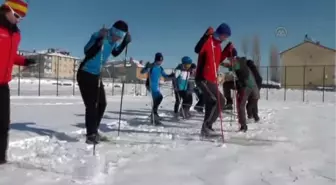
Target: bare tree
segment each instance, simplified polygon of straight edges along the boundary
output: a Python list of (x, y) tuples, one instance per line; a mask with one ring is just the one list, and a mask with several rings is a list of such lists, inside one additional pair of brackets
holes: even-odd
[(280, 62), (278, 49), (275, 45), (271, 45), (270, 50), (270, 57), (269, 61), (270, 73), (270, 80), (274, 82), (280, 82)]
[(241, 48), (244, 55), (246, 58), (248, 56), (249, 48), (249, 41), (248, 37), (244, 37), (242, 40), (241, 44)]
[(260, 69), (261, 58), (260, 47), (260, 40), (258, 35), (256, 35), (253, 37), (252, 44), (252, 59), (255, 63), (258, 69)]

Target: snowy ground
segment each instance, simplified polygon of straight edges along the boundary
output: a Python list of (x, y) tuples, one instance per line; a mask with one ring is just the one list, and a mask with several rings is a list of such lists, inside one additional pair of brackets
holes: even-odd
[[(101, 126), (101, 131), (107, 135), (115, 138), (114, 142), (101, 144), (97, 148), (97, 156), (92, 156), (92, 148), (84, 143), (83, 116), (84, 108), (79, 97), (36, 97), (32, 96), (22, 97), (12, 96), (12, 117), (9, 156), (11, 163), (0, 167), (0, 184), (27, 185), (67, 185), (80, 184), (93, 185), (98, 184), (107, 185), (228, 185), (335, 185), (335, 103), (303, 103), (299, 101), (294, 102), (272, 101), (261, 100), (260, 105), (261, 124), (249, 123), (249, 131), (245, 134), (236, 133), (237, 123), (229, 121), (234, 117), (224, 114), (225, 134), (225, 146), (220, 141), (216, 143), (200, 141), (198, 136), (202, 121), (202, 115), (196, 115), (192, 120), (176, 122), (171, 119), (172, 97), (167, 97), (162, 103), (161, 116), (165, 117), (165, 127), (154, 127), (146, 124), (149, 113), (149, 97), (125, 96), (120, 137), (117, 137), (117, 128), (120, 96), (108, 97), (108, 105), (105, 117)], [(219, 120), (216, 126), (218, 131), (220, 127)]]

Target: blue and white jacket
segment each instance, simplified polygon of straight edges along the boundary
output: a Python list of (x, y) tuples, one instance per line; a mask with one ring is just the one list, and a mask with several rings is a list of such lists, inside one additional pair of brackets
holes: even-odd
[[(82, 65), (81, 66), (81, 70), (83, 70), (87, 72), (95, 75), (99, 75), (101, 71), (101, 66), (105, 64), (111, 54), (115, 57), (119, 55), (121, 53), (125, 46), (121, 46), (121, 42), (126, 34), (126, 33), (113, 27), (108, 30), (108, 36), (104, 38), (99, 37), (99, 31), (92, 34), (91, 38), (85, 46), (84, 48), (85, 58)], [(113, 33), (123, 38), (118, 42), (113, 42), (111, 38)], [(103, 49), (102, 51), (102, 47), (103, 45)]]
[(179, 91), (186, 91), (191, 89), (189, 88), (193, 88), (192, 89), (194, 88), (189, 86), (192, 84), (190, 83), (191, 77), (191, 72), (193, 69), (193, 67), (189, 69), (184, 69), (182, 64), (179, 64), (175, 69), (174, 71), (175, 75), (175, 79), (173, 84), (175, 89)]

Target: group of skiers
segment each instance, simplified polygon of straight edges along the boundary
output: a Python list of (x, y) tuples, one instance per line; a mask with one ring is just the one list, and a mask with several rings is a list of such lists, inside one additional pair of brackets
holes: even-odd
[[(173, 73), (167, 75), (161, 66), (163, 59), (162, 53), (156, 53), (155, 58), (153, 63), (147, 63), (141, 72), (148, 74), (147, 87), (151, 94), (153, 100), (152, 109), (152, 120), (155, 125), (161, 125), (158, 109), (163, 97), (160, 91), (160, 78), (163, 77), (168, 80), (172, 80), (173, 85), (175, 92), (176, 102), (174, 108), (174, 114), (179, 114), (185, 118), (189, 118), (191, 115), (189, 111), (192, 104), (192, 91), (197, 94), (199, 101), (195, 106), (195, 110), (201, 112), (205, 109), (203, 124), (201, 130), (201, 134), (208, 137), (214, 133), (213, 126), (219, 115), (222, 109), (230, 108), (229, 95), (226, 94), (227, 103), (226, 106), (224, 97), (219, 90), (217, 79), (217, 72), (220, 65), (227, 67), (236, 74), (237, 80), (233, 81), (234, 85), (229, 88), (224, 87), (224, 92), (231, 88), (236, 88), (237, 92), (237, 108), (240, 127), (240, 131), (247, 131), (247, 125), (245, 111), (247, 101), (248, 117), (253, 118), (258, 122), (258, 108), (259, 90), (261, 86), (261, 78), (258, 72), (253, 66), (253, 61), (247, 59), (243, 57), (238, 57), (236, 51), (230, 41), (222, 51), (221, 44), (231, 36), (231, 29), (227, 24), (223, 23), (215, 30), (209, 27), (195, 46), (195, 51), (198, 55), (197, 65), (193, 63), (191, 58), (187, 56), (183, 57), (180, 64), (176, 67)], [(99, 126), (106, 108), (106, 100), (104, 86), (100, 78), (101, 70), (104, 65), (111, 54), (116, 57), (122, 53), (131, 41), (131, 37), (127, 23), (119, 19), (111, 28), (103, 28), (93, 34), (84, 48), (85, 57), (79, 67), (77, 74), (77, 81), (85, 107), (86, 143), (91, 144), (97, 144), (103, 139), (98, 132)], [(24, 57), (17, 54), (19, 44), (21, 37), (17, 24), (26, 14), (28, 7), (28, 3), (24, 0), (5, 0), (4, 4), (0, 6), (0, 41), (1, 39), (0, 69), (0, 164), (6, 163), (6, 154), (8, 146), (9, 129), (10, 121), (10, 96), (9, 83), (12, 76), (11, 72), (14, 64), (25, 66), (35, 65), (36, 61)], [(224, 59), (229, 59), (230, 63), (223, 63)]]

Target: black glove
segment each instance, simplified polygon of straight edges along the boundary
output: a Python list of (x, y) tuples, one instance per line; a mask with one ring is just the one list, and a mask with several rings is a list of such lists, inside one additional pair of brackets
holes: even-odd
[(123, 40), (118, 48), (114, 48), (111, 53), (112, 53), (113, 56), (116, 57), (124, 50), (131, 41), (131, 35), (128, 33), (127, 32)]
[(124, 44), (127, 45), (132, 41), (131, 36), (129, 32), (127, 32), (123, 40)]
[(99, 37), (97, 38), (103, 38), (107, 36), (109, 31), (107, 28), (103, 28), (101, 29), (100, 29), (99, 33)]
[(25, 61), (24, 66), (28, 66), (35, 65), (37, 63), (36, 60), (32, 59), (27, 59), (29, 58), (25, 59)]

